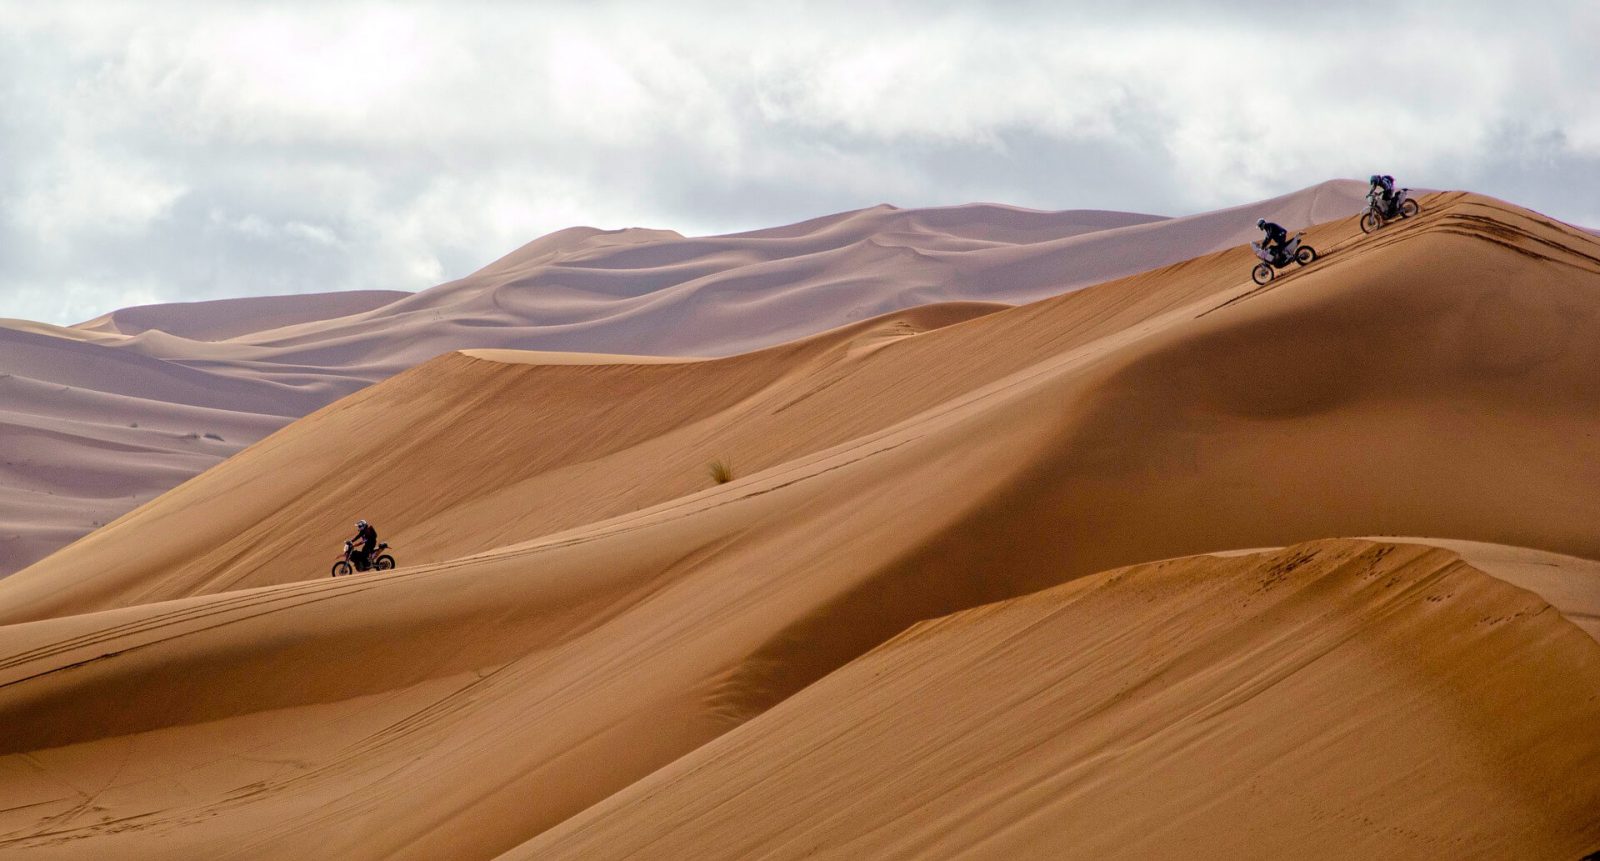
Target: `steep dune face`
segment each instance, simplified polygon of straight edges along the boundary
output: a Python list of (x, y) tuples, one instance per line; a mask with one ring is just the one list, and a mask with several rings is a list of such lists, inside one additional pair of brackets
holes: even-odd
[(1594, 639), (1600, 642), (1600, 587), (1600, 562), (1541, 551), (1460, 540), (1425, 539), (1425, 542), (1457, 553), (1471, 565), (1509, 583), (1542, 596)]
[(1600, 725), (1600, 648), (1534, 597), (1487, 576), (1440, 548), (1326, 540), (1242, 558), (1191, 557), (1106, 572), (1055, 589), (921, 624), (767, 712), (551, 830), (501, 859), (610, 858), (1235, 857), (1333, 857), (1574, 858), (1600, 847), (1600, 751), (1591, 736)]
[[(1057, 586), (1107, 568), (1197, 552), (1278, 545), (1317, 535), (1400, 533), (1503, 540), (1594, 558), (1592, 483), (1596, 349), (1578, 337), (1548, 348), (1551, 316), (1584, 322), (1600, 311), (1594, 241), (1492, 200), (1463, 195), (1429, 198), (1424, 217), (1363, 239), (1347, 219), (1311, 231), (1328, 260), (1260, 290), (1247, 281), (1250, 252), (1237, 248), (1027, 306), (934, 305), (726, 360), (602, 365), (450, 355), (321, 410), (32, 569), (0, 582), (1, 847), (49, 857), (495, 857), (593, 807), (587, 822), (631, 841), (626, 788), (781, 704), (919, 622)], [(1560, 614), (1591, 615), (1600, 597), (1592, 566), (1557, 562), (1537, 586), (1556, 609), (1436, 554), (1333, 542), (1292, 586), (1252, 598), (1258, 560), (1182, 562), (1175, 575), (1092, 580), (1039, 599), (1047, 624), (1029, 654), (1090, 649), (1031, 667), (1044, 679), (1110, 662), (1085, 695), (1103, 698), (1149, 678), (1102, 723), (1066, 709), (1105, 745), (1169, 725), (1148, 749), (1173, 755), (1174, 768), (1139, 784), (1163, 792), (1184, 766), (1290, 783), (1336, 761), (1362, 814), (1387, 800), (1395, 829), (1427, 822), (1446, 796), (1479, 813), (1475, 826), (1563, 853), (1591, 835), (1565, 813), (1595, 798), (1594, 643)], [(393, 574), (326, 579), (333, 545), (358, 513), (377, 521), (405, 563)], [(1524, 775), (1490, 767), (1515, 753), (1564, 798), (1548, 815), (1527, 813)], [(1051, 763), (1115, 783), (1121, 779), (1072, 739), (1051, 748)], [(1448, 714), (1519, 722), (1495, 748), (1471, 722), (1450, 729)], [(1270, 730), (1296, 703), (1325, 715), (1331, 729)], [(1463, 783), (1444, 795), (1367, 792), (1369, 782)], [(1007, 674), (1023, 722), (1056, 702)], [(1375, 850), (1431, 845), (1428, 830), (1364, 837)], [(782, 815), (747, 826), (798, 852)], [(1356, 717), (1314, 696), (1324, 686), (1362, 697)], [(706, 766), (743, 781), (755, 772), (708, 747)], [(582, 851), (583, 828), (552, 832), (550, 847)], [(704, 469), (713, 457), (733, 463), (735, 480), (716, 486)], [(1017, 840), (1055, 839), (1022, 810)], [(1419, 654), (1420, 680), (1378, 659)], [(949, 813), (919, 834), (960, 833), (961, 813)], [(1445, 694), (1480, 675), (1489, 683), (1456, 705)], [(1470, 309), (1504, 306), (1486, 334)], [(1386, 741), (1367, 750), (1350, 735), (1369, 726)], [(1126, 623), (1079, 630), (1083, 611)], [(1508, 717), (1507, 703), (1536, 703), (1538, 718)], [(1149, 623), (1161, 656), (1137, 658)], [(893, 783), (895, 759), (885, 752), (877, 779)], [(721, 827), (713, 813), (676, 838)], [(1073, 605), (1084, 589), (1108, 602)]]
[[(300, 579), (325, 569), (348, 522), (361, 515), (381, 524), (408, 562), (444, 560), (649, 507), (707, 486), (706, 463), (723, 457), (745, 475), (877, 433), (951, 434), (957, 416), (980, 448), (1023, 433), (1010, 458), (1019, 477), (993, 505), (970, 512), (976, 528), (1006, 534), (1015, 509), (1051, 510), (1061, 525), (1053, 562), (1079, 574), (1145, 559), (1244, 546), (1274, 546), (1328, 534), (1425, 534), (1468, 538), (1595, 557), (1596, 416), (1600, 357), (1585, 339), (1552, 335), (1595, 324), (1593, 243), (1483, 198), (1439, 197), (1420, 221), (1356, 242), (1348, 221), (1312, 232), (1330, 257), (1264, 290), (1239, 281), (1249, 253), (1236, 250), (949, 326), (986, 308), (931, 309), (728, 360), (667, 365), (543, 366), (449, 357), (323, 412), (261, 445), (258, 457), (239, 459), (0, 586), (0, 615), (20, 619)], [(1516, 249), (1478, 227), (1489, 216), (1502, 232), (1527, 228)], [(227, 509), (194, 503), (227, 498)]]
[[(1600, 324), (1594, 290), (1600, 249), (1573, 233), (1551, 231), (1535, 219), (1467, 196), (1434, 200), (1432, 214), (1413, 227), (1369, 240), (1301, 275), (1158, 334), (1109, 363), (1043, 473), (1071, 477), (1029, 503), (1058, 506), (1067, 524), (1094, 524), (1062, 536), (1097, 548), (1092, 568), (1213, 548), (1276, 545), (1329, 534), (1430, 534), (1544, 548), (1589, 557), (1599, 556), (1587, 486), (1600, 479), (1594, 422), (1600, 413), (1600, 348), (1580, 333)], [(1193, 517), (1196, 511), (1228, 512), (1226, 516)]]
[[(1294, 225), (1340, 217), (1357, 210), (1361, 185), (1337, 180), (1258, 204), (1177, 219), (1097, 211), (1043, 212), (985, 204), (910, 211), (883, 206), (750, 233), (692, 239), (664, 230), (571, 228), (538, 239), (468, 277), (412, 295), (380, 291), (228, 300), (124, 309), (69, 329), (0, 320), (0, 372), (47, 389), (109, 390), (130, 400), (109, 400), (90, 413), (50, 399), (32, 400), (0, 413), (42, 417), (63, 431), (55, 445), (37, 453), (45, 473), (64, 474), (80, 459), (106, 461), (104, 449), (127, 434), (103, 434), (101, 425), (145, 427), (133, 447), (151, 457), (124, 457), (111, 466), (117, 478), (104, 488), (19, 490), (0, 518), (0, 575), (15, 570), (272, 430), (363, 386), (457, 349), (532, 349), (683, 356), (728, 355), (784, 342), (930, 302), (1025, 302), (1241, 243), (1258, 213)], [(224, 436), (229, 445), (191, 457), (168, 457), (167, 429)], [(195, 407), (245, 413), (238, 422), (215, 414), (207, 427), (187, 427)], [(140, 488), (131, 497), (110, 486)]]

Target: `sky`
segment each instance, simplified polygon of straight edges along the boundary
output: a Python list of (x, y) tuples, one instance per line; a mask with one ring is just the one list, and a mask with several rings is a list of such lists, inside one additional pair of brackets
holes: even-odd
[(1297, 4), (1162, 2), (644, 3), (39, 2), (0, 0), (0, 315), (68, 325), (133, 304), (355, 289), (417, 290), (464, 275), (540, 235), (574, 225), (672, 228), (690, 236), (753, 229), (886, 202), (908, 207), (987, 201), (1044, 209), (1109, 209), (1180, 215), (1271, 197), (1331, 178), (1391, 173), (1407, 186), (1479, 190), (1581, 225), (1600, 225), (1600, 3), (1574, 0), (1521, 8), (1502, 2)]

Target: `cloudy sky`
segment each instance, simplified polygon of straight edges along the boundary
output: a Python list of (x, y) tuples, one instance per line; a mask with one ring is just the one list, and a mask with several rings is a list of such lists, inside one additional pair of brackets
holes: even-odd
[(691, 235), (755, 228), (883, 202), (914, 206), (996, 201), (1044, 209), (1105, 208), (1179, 215), (1278, 194), (1332, 177), (1391, 172), (1410, 185), (1481, 190), (1579, 224), (1600, 225), (1600, 2), (1551, 2), (1514, 14), (1506, 2), (1341, 3), (1337, 12), (1258, 2), (1034, 3), (490, 3), (113, 3), (0, 1), (0, 315), (69, 324), (133, 303), (369, 288), (416, 290), (466, 273), (532, 238), (570, 225), (669, 227)]

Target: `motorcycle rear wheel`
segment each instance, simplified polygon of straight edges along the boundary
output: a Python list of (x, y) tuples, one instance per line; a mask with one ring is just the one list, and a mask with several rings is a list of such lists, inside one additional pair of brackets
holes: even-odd
[(1299, 265), (1304, 266), (1308, 265), (1316, 259), (1317, 255), (1314, 249), (1309, 246), (1301, 246), (1296, 253), (1296, 261)]
[(1369, 211), (1362, 216), (1360, 220), (1360, 227), (1363, 233), (1372, 233), (1382, 226), (1382, 220), (1376, 213)]
[(1417, 215), (1420, 211), (1420, 206), (1415, 200), (1407, 199), (1401, 203), (1399, 211), (1400, 217), (1405, 218)]
[(353, 573), (353, 569), (348, 561), (341, 560), (332, 566), (332, 576), (337, 577), (349, 575)]
[(1274, 275), (1274, 271), (1271, 265), (1263, 262), (1257, 264), (1252, 271), (1252, 280), (1259, 285), (1265, 285), (1271, 281)]
[(373, 567), (377, 570), (381, 571), (390, 570), (396, 567), (396, 561), (391, 555), (386, 554), (378, 556)]

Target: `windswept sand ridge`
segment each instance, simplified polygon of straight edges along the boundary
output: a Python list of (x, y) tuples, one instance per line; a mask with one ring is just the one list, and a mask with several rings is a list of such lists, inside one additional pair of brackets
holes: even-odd
[[(797, 417), (829, 414), (796, 400), (827, 381), (809, 372), (867, 355), (890, 339), (992, 312), (995, 307), (971, 303), (919, 308), (756, 354), (713, 362), (604, 365), (544, 364), (538, 354), (518, 353), (516, 363), (452, 354), (325, 409), (263, 441), (251, 453), (172, 491), (164, 502), (130, 513), (125, 520), (0, 583), (0, 619), (41, 610), (34, 598), (66, 613), (99, 609), (115, 593), (115, 606), (312, 577), (325, 573), (356, 508), (391, 534), (409, 562), (442, 560), (610, 517), (689, 494), (709, 484), (704, 465), (719, 456), (733, 459), (741, 473), (761, 463), (706, 436), (734, 427), (752, 442)], [(815, 424), (765, 457), (769, 464), (835, 444), (861, 428), (875, 429), (909, 414), (915, 403), (884, 401), (839, 423)], [(409, 536), (399, 528), (409, 522), (423, 526), (427, 536)], [(587, 485), (588, 492), (559, 498), (572, 485)], [(137, 550), (123, 540), (144, 534)], [(71, 596), (98, 595), (85, 604)], [(225, 508), (203, 501), (228, 499)]]
[[(385, 321), (380, 328), (405, 327), (418, 341), (405, 349), (407, 365), (460, 345), (443, 343), (455, 333), (415, 325), (431, 316), (499, 322), (508, 337), (500, 344), (558, 351), (593, 350), (666, 355), (730, 356), (909, 307), (948, 300), (1023, 303), (1220, 250), (1256, 237), (1254, 220), (1262, 215), (1296, 227), (1341, 218), (1359, 212), (1364, 186), (1354, 181), (1332, 181), (1267, 201), (1181, 218), (1089, 211), (1040, 212), (986, 204), (908, 211), (884, 205), (765, 231), (690, 239), (648, 231), (590, 234), (517, 252), (464, 279), (428, 290), (374, 312)], [(270, 345), (283, 354), (321, 362), (319, 346), (286, 336)]]
[(572, 858), (982, 858), (1328, 857), (1575, 858), (1600, 847), (1600, 747), (1591, 736), (1600, 725), (1600, 649), (1533, 596), (1486, 576), (1443, 549), (1326, 540), (1243, 558), (1192, 557), (1107, 572), (1043, 592), (921, 624), (769, 711), (512, 851), (501, 860)]
[[(121, 381), (146, 377), (152, 360), (165, 366), (162, 377), (202, 374), (221, 392), (254, 393), (222, 408), (297, 418), (356, 389), (447, 352), (476, 348), (673, 356), (725, 355), (784, 342), (900, 309), (945, 301), (1013, 302), (1031, 300), (1242, 242), (1258, 212), (1293, 225), (1341, 217), (1357, 209), (1361, 185), (1337, 180), (1258, 204), (1178, 219), (1097, 211), (1042, 212), (988, 204), (913, 210), (882, 206), (749, 233), (692, 239), (663, 230), (570, 228), (536, 240), (464, 279), (412, 295), (380, 291), (239, 299), (123, 309), (72, 328), (0, 320), (0, 327), (53, 342), (63, 367), (29, 358), (46, 346), (0, 343), (0, 371), (48, 386), (99, 387), (143, 399), (90, 414), (43, 401), (24, 410), (75, 428), (42, 456), (59, 475), (100, 447), (99, 423), (174, 426), (197, 401), (182, 383), (131, 391)], [(71, 505), (38, 505), (25, 493), (9, 506), (13, 531), (0, 530), (0, 575), (17, 569), (212, 462), (158, 459), (143, 473), (144, 459), (129, 458), (118, 468), (142, 493), (128, 499), (103, 491), (71, 497)], [(233, 446), (255, 441), (271, 429), (251, 419), (227, 438)], [(152, 423), (148, 415), (171, 403), (175, 414)], [(71, 372), (82, 365), (96, 369), (89, 380)], [(146, 448), (163, 448), (160, 437), (144, 441)], [(65, 487), (45, 492), (66, 497)]]
[(1511, 584), (1538, 594), (1596, 640), (1600, 642), (1600, 585), (1600, 562), (1521, 548), (1459, 540), (1417, 539), (1422, 542), (1443, 548), (1458, 554), (1471, 565)]
[[(508, 365), (448, 357), (313, 417), (263, 445), (260, 456), (232, 464), (0, 585), (0, 618), (22, 619), (305, 578), (327, 567), (332, 547), (357, 514), (379, 522), (409, 562), (445, 560), (645, 508), (704, 488), (706, 463), (722, 457), (743, 475), (896, 428), (939, 427), (966, 408), (1030, 430), (1027, 446), (1006, 454), (1025, 473), (990, 517), (1003, 532), (1009, 509), (1039, 505), (1057, 513), (1074, 573), (1212, 549), (1278, 545), (1328, 534), (1438, 534), (1600, 557), (1588, 487), (1599, 479), (1593, 431), (1600, 357), (1577, 333), (1600, 313), (1589, 241), (1482, 197), (1437, 197), (1421, 220), (1358, 242), (1348, 221), (1312, 231), (1330, 258), (1264, 290), (1237, 284), (1249, 252), (1236, 250), (951, 326), (983, 308), (921, 309), (922, 322), (887, 320), (713, 363), (606, 367)], [(1477, 228), (1489, 216), (1500, 233), (1528, 227), (1524, 250)], [(880, 340), (902, 323), (928, 334)], [(221, 497), (228, 509), (189, 503)]]
[(330, 293), (255, 297), (131, 307), (115, 311), (72, 327), (84, 331), (133, 336), (151, 330), (158, 330), (185, 339), (199, 341), (218, 341), (297, 324), (326, 320), (369, 311), (411, 295), (400, 291), (345, 291)]
[[(1311, 232), (1329, 259), (1260, 291), (1246, 281), (1249, 251), (1230, 250), (1020, 308), (936, 304), (730, 359), (669, 364), (546, 365), (450, 355), (329, 406), (0, 586), (0, 744), (0, 847), (43, 857), (496, 857), (547, 831), (557, 849), (584, 834), (563, 821), (622, 823), (619, 793), (683, 757), (749, 779), (708, 743), (761, 715), (805, 689), (841, 669), (921, 621), (1042, 590), (1119, 565), (1228, 548), (1280, 545), (1332, 534), (1421, 534), (1515, 543), (1592, 558), (1600, 348), (1581, 336), (1600, 315), (1594, 240), (1485, 197), (1443, 195), (1420, 220), (1362, 239), (1347, 219)], [(1426, 549), (1399, 549), (1371, 581), (1351, 562), (1313, 568), (1252, 606), (1229, 607), (1260, 561), (1237, 557), (1170, 563), (1215, 577), (1165, 591), (1088, 581), (1102, 601), (1088, 617), (1168, 619), (1166, 647), (1215, 686), (1146, 684), (1101, 736), (1169, 723), (1171, 738), (1232, 724), (1176, 720), (1223, 702), (1259, 733), (1239, 732), (1237, 786), (1255, 763), (1290, 781), (1305, 767), (1274, 745), (1333, 754), (1357, 789), (1386, 780), (1454, 784), (1450, 797), (1483, 814), (1471, 824), (1564, 853), (1587, 835), (1561, 813), (1595, 797), (1594, 642), (1543, 602)], [(1362, 636), (1487, 679), (1454, 709), (1438, 684), (1385, 670), (1360, 720), (1334, 709), (1326, 735), (1279, 732), (1274, 719), (1324, 686), (1364, 695)], [(376, 519), (407, 565), (392, 575), (322, 578), (353, 512)], [(1077, 631), (1121, 645), (1100, 695), (1150, 674), (1131, 626)], [(1544, 584), (1559, 607), (1593, 606), (1593, 565), (1556, 560)], [(1541, 705), (1495, 748), (1440, 715), (1507, 715), (1507, 703)], [(1388, 795), (1397, 828), (1428, 820), (1440, 795)], [(1367, 845), (1396, 854), (1437, 832), (1359, 833)], [(1085, 656), (1053, 656), (1048, 638), (1036, 642), (1044, 688)], [(1539, 793), (1570, 793), (1544, 814), (1501, 805)], [(1402, 775), (1390, 745), (1438, 751)], [(703, 467), (714, 456), (735, 464), (735, 481), (714, 486)], [(1325, 559), (1366, 557), (1370, 544), (1327, 541)], [(1199, 651), (1182, 639), (1188, 619), (1216, 640)], [(1495, 770), (1503, 751), (1531, 751), (1520, 771)], [(851, 748), (853, 781), (872, 770), (871, 752)], [(785, 818), (743, 823), (782, 842)], [(1363, 748), (1351, 728), (1381, 734), (1384, 746)], [(893, 781), (891, 751), (881, 751), (879, 781)], [(1031, 694), (1025, 672), (995, 679)], [(1069, 738), (1054, 763), (1081, 763)], [(1018, 721), (1050, 697), (1019, 700)], [(960, 830), (958, 812), (925, 828)]]

